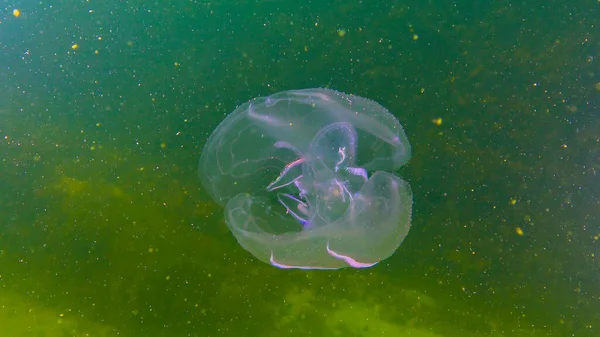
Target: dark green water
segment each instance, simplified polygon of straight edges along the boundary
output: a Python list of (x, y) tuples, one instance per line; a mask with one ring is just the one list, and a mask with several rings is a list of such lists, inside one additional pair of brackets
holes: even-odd
[[(0, 17), (0, 329), (0, 337), (9, 336), (420, 336), (600, 336), (600, 68), (600, 8), (597, 1), (329, 1), (149, 1), (6, 3)], [(371, 269), (330, 271), (284, 271), (257, 261), (237, 244), (223, 222), (223, 210), (204, 193), (196, 173), (200, 150), (215, 127), (236, 106), (254, 97), (305, 87), (326, 87), (375, 99), (399, 118), (413, 147), (413, 157), (400, 173), (412, 186), (414, 197), (412, 230), (394, 256)]]

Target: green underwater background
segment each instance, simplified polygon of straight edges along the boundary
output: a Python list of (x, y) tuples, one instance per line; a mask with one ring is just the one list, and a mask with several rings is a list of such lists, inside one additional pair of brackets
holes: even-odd
[[(65, 1), (55, 2), (2, 1), (0, 16), (0, 337), (124, 336), (128, 337), (275, 336), (427, 337), (512, 336), (600, 336), (600, 155), (600, 3), (595, 0), (561, 1), (407, 1), (273, 0), (175, 1)], [(239, 245), (224, 223), (223, 209), (204, 191), (197, 173), (199, 153), (213, 130), (231, 111), (248, 100), (286, 90), (323, 87), (374, 99), (398, 117), (412, 146), (412, 159), (397, 174), (410, 183), (413, 193), (412, 228), (395, 254), (372, 268), (329, 271), (282, 270), (258, 261)]]

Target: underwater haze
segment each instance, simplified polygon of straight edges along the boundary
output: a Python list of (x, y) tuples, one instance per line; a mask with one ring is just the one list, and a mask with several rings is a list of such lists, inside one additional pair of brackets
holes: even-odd
[[(211, 336), (306, 337), (401, 337), (600, 336), (600, 25), (598, 0), (469, 1), (227, 0), (205, 1), (67, 1), (1, 1), (0, 10), (0, 337), (122, 336), (127, 337), (206, 337)], [(225, 209), (207, 192), (198, 174), (198, 159), (212, 132), (233, 110), (254, 98), (304, 88), (324, 88), (371, 99), (387, 109), (401, 124), (411, 145), (411, 160), (392, 174), (403, 178), (412, 189), (412, 218), (408, 235), (392, 256), (364, 269), (315, 270), (281, 269), (260, 261), (242, 247), (226, 225)], [(301, 221), (309, 213), (304, 200), (288, 198)], [(348, 170), (350, 179), (363, 176)]]

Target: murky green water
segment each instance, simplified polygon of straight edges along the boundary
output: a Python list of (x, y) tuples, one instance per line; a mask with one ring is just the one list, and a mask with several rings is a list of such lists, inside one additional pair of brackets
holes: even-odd
[[(130, 1), (3, 4), (0, 27), (0, 336), (319, 336), (600, 336), (600, 112), (600, 37), (596, 1), (471, 2), (335, 1)], [(223, 210), (203, 191), (197, 173), (198, 156), (209, 135), (228, 113), (247, 100), (287, 89), (325, 87), (374, 99), (394, 113), (404, 127), (412, 147), (412, 158), (399, 174), (411, 184), (415, 196), (411, 231), (395, 255), (371, 269), (330, 271), (286, 271), (261, 263), (240, 247), (223, 222)]]

